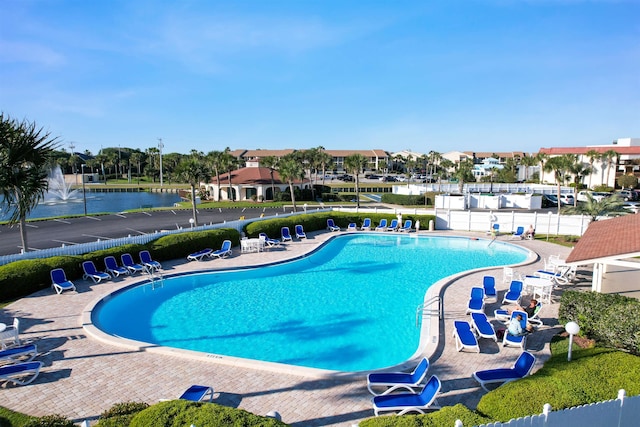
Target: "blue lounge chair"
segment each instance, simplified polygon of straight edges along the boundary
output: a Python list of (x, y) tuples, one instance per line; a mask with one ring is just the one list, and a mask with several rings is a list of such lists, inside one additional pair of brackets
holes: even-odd
[(327, 229), (332, 232), (339, 231), (340, 231), (340, 227), (336, 226), (333, 219), (332, 218), (328, 218), (327, 221)]
[(484, 299), (484, 292), (483, 288), (477, 287), (473, 287), (471, 290), (470, 299), (467, 307), (466, 314), (473, 313), (483, 313), (485, 304)]
[(148, 250), (144, 250), (139, 252), (139, 256), (142, 264), (148, 269), (151, 271), (156, 270), (158, 270), (162, 268), (161, 264), (157, 261), (153, 260)]
[(50, 271), (50, 275), (52, 280), (52, 288), (57, 292), (55, 293), (60, 294), (66, 290), (76, 290), (75, 285), (71, 281), (67, 280), (65, 272), (62, 268), (58, 268)]
[(491, 276), (484, 276), (483, 279), (483, 286), (485, 298), (490, 298), (496, 301), (497, 301), (497, 292), (495, 284), (495, 277)]
[(82, 267), (84, 272), (83, 279), (90, 279), (96, 284), (104, 280), (108, 280), (112, 278), (107, 272), (97, 271), (94, 262), (89, 260), (82, 263)]
[[(513, 346), (522, 348), (524, 351), (526, 348), (526, 332), (523, 332), (523, 335), (516, 336), (511, 334), (508, 329), (504, 332), (503, 342), (503, 346)], [(526, 331), (526, 328), (528, 320), (528, 316), (526, 312), (517, 310), (514, 310), (511, 314), (510, 320), (514, 318), (518, 315), (522, 315), (521, 326), (523, 331)]]
[(270, 248), (273, 247), (280, 246), (280, 240), (276, 239), (269, 238), (267, 234), (265, 233), (259, 233), (259, 238), (263, 238), (265, 242), (265, 245)]
[(522, 281), (512, 280), (510, 284), (510, 288), (505, 294), (502, 301), (503, 304), (507, 303), (511, 303), (518, 304), (520, 300), (522, 295), (523, 285)]
[(0, 381), (6, 381), (11, 382), (17, 385), (25, 385), (31, 383), (38, 375), (43, 363), (39, 361), (28, 362), (15, 364), (0, 367)]
[(479, 337), (492, 339), (496, 342), (498, 341), (495, 330), (494, 330), (493, 326), (489, 321), (487, 317), (484, 313), (471, 313), (472, 325)]
[(131, 274), (135, 274), (135, 273), (144, 271), (144, 266), (140, 264), (134, 262), (133, 258), (132, 257), (129, 253), (126, 253), (121, 255), (121, 259), (123, 266), (127, 268), (130, 272)]
[(396, 415), (402, 415), (414, 411), (423, 414), (426, 409), (441, 409), (437, 402), (437, 396), (441, 388), (441, 382), (437, 376), (433, 375), (426, 384), (419, 394), (411, 393), (390, 394), (379, 396), (375, 396), (372, 400), (375, 415), (377, 416), (384, 411), (399, 411)]
[(104, 258), (105, 270), (113, 277), (117, 277), (121, 275), (129, 275), (130, 271), (125, 267), (118, 265), (116, 260), (114, 256), (108, 256)]
[(5, 349), (0, 351), (0, 361), (5, 362), (14, 363), (18, 362), (23, 363), (28, 362), (35, 358), (37, 354), (37, 348), (35, 344), (29, 344), (21, 346)]
[(494, 223), (492, 227), (491, 234), (497, 237), (499, 234), (499, 227), (500, 227), (498, 223)]
[(386, 231), (387, 227), (387, 219), (385, 218), (383, 218), (375, 229), (375, 231)]
[(347, 231), (357, 231), (357, 227), (356, 223), (352, 223), (354, 222), (348, 224)]
[(362, 231), (370, 231), (371, 229), (371, 219), (369, 218), (365, 218), (363, 221), (363, 223), (360, 229)]
[(283, 227), (282, 226), (281, 231), (282, 242), (291, 241), (292, 241), (292, 237), (291, 237), (289, 228), (287, 227)]
[(206, 256), (210, 256), (213, 251), (214, 250), (210, 248), (206, 248), (201, 250), (194, 253), (188, 255), (187, 258), (188, 261), (202, 261), (202, 259)]
[(463, 349), (467, 349), (474, 350), (479, 353), (480, 351), (478, 344), (477, 339), (471, 328), (471, 326), (468, 322), (464, 321), (454, 321), (454, 329), (453, 334), (455, 341), (457, 351), (462, 351)]
[(231, 241), (229, 240), (224, 240), (222, 244), (221, 249), (214, 251), (209, 255), (212, 258), (216, 257), (217, 258), (224, 258), (230, 256), (232, 253), (231, 245)]
[(396, 231), (398, 228), (399, 224), (397, 219), (392, 219), (391, 223), (389, 225), (386, 229), (386, 231)]
[(191, 385), (180, 397), (180, 399), (199, 402), (202, 401), (213, 401), (213, 397), (214, 391), (212, 387), (197, 385)]
[(524, 227), (522, 226), (518, 226), (516, 230), (512, 235), (511, 238), (514, 239), (523, 239), (525, 238), (524, 231)]
[[(415, 393), (415, 389), (420, 385), (426, 376), (429, 366), (429, 362), (427, 358), (423, 358), (411, 373), (397, 372), (392, 372), (372, 373), (367, 376), (367, 386), (369, 391), (374, 395), (385, 395), (393, 392), (399, 389), (403, 388), (410, 392)], [(383, 393), (378, 393), (372, 389), (378, 387), (386, 387)]]
[(500, 383), (501, 385), (505, 383), (523, 378), (529, 375), (535, 364), (535, 357), (530, 353), (524, 350), (515, 362), (512, 368), (502, 368), (478, 371), (474, 372), (473, 376), (484, 390), (488, 391), (490, 390), (485, 385), (493, 383)]
[(295, 232), (296, 238), (301, 239), (302, 239), (307, 237), (303, 229), (303, 226), (299, 224), (297, 225), (295, 225)]
[(411, 232), (412, 230), (412, 224), (413, 226), (412, 220), (405, 220), (404, 225), (398, 230), (401, 232)]

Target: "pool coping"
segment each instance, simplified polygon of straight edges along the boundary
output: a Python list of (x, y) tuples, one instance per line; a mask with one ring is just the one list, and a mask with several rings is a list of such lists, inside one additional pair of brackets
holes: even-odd
[[(139, 286), (152, 281), (147, 276), (138, 276), (141, 280), (131, 283), (123, 283), (106, 294), (96, 298), (84, 307), (80, 316), (81, 326), (87, 334), (97, 340), (107, 344), (134, 351), (142, 351), (185, 358), (196, 361), (210, 362), (230, 366), (263, 370), (272, 372), (324, 379), (338, 379), (359, 378), (370, 372), (394, 371), (411, 369), (423, 357), (432, 358), (436, 351), (440, 342), (440, 326), (444, 320), (441, 315), (443, 311), (443, 294), (445, 289), (458, 279), (482, 271), (495, 269), (503, 266), (490, 266), (465, 271), (445, 277), (432, 284), (426, 291), (423, 304), (429, 304), (434, 301), (438, 302), (437, 315), (433, 315), (433, 310), (423, 310), (419, 343), (413, 355), (402, 363), (373, 370), (355, 371), (341, 371), (299, 366), (258, 360), (158, 345), (107, 334), (93, 324), (92, 313), (96, 306), (106, 299), (127, 289)], [(332, 235), (309, 251), (272, 262), (256, 263), (239, 267), (227, 267), (179, 272), (164, 276), (167, 278), (190, 274), (227, 271), (234, 271), (257, 268), (264, 266), (277, 265), (305, 258), (323, 247), (334, 238), (348, 234), (380, 234), (373, 232), (340, 232)], [(498, 242), (528, 253), (527, 259), (519, 264), (504, 265), (508, 267), (517, 267), (537, 262), (538, 254), (531, 250), (505, 241)], [(486, 240), (491, 244), (493, 240), (484, 238), (444, 235), (437, 233), (408, 234), (408, 236), (416, 238), (427, 236), (477, 240)]]

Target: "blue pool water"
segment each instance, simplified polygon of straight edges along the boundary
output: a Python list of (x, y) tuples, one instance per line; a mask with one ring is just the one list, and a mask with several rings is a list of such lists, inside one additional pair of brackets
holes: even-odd
[(99, 305), (93, 313), (93, 324), (108, 334), (159, 345), (251, 359), (340, 371), (372, 370), (402, 363), (412, 356), (418, 348), (420, 331), (415, 324), (415, 313), (430, 285), (447, 276), (470, 269), (520, 263), (528, 257), (525, 250), (496, 242), (488, 247), (488, 240), (363, 233), (336, 237), (314, 253), (295, 261), (252, 269), (183, 275), (165, 279), (162, 287), (153, 289), (147, 284), (130, 288), (113, 296)]

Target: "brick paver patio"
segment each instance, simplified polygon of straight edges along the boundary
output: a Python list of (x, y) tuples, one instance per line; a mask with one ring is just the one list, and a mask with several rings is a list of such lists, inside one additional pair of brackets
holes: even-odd
[[(374, 415), (364, 375), (325, 377), (297, 372), (285, 373), (206, 360), (115, 346), (88, 335), (83, 327), (81, 315), (88, 305), (117, 288), (141, 280), (137, 277), (96, 284), (80, 280), (75, 282), (79, 292), (66, 292), (58, 296), (49, 289), (19, 300), (3, 309), (0, 320), (9, 324), (14, 316), (20, 318), (23, 340), (37, 344), (40, 354), (37, 359), (45, 363), (40, 375), (31, 385), (19, 387), (7, 386), (0, 388), (1, 406), (32, 415), (61, 414), (77, 421), (93, 420), (115, 403), (127, 401), (143, 401), (153, 404), (162, 399), (178, 397), (191, 384), (212, 385), (216, 392), (215, 402), (263, 415), (274, 409), (280, 413), (283, 421), (294, 426), (349, 426)], [(466, 319), (465, 310), (471, 286), (482, 284), (482, 275), (489, 274), (495, 275), (500, 299), (508, 284), (502, 282), (502, 268), (468, 274), (442, 287), (440, 295), (443, 299), (444, 319), (439, 323), (440, 341), (429, 348), (427, 354), (431, 362), (430, 374), (437, 374), (443, 382), (443, 393), (438, 399), (441, 406), (462, 403), (473, 409), (484, 392), (470, 376), (476, 370), (511, 365), (521, 351), (516, 348), (506, 348), (489, 340), (480, 339), (481, 353), (457, 352), (451, 336), (453, 319)], [(257, 264), (296, 256), (314, 248), (329, 237), (330, 233), (308, 233), (309, 239), (286, 244), (286, 250), (265, 252), (257, 254), (240, 254), (237, 247), (230, 259), (186, 263), (183, 259), (165, 263), (166, 274), (189, 270)], [(546, 325), (529, 337), (527, 349), (538, 357), (537, 368), (548, 356), (548, 341), (562, 327), (556, 324), (558, 295), (554, 295), (555, 304), (544, 306), (541, 317)], [(539, 241), (513, 240), (514, 244), (529, 248), (540, 256), (536, 262), (516, 269), (523, 273), (530, 273), (542, 267), (542, 259), (552, 254), (565, 258), (571, 249)], [(475, 238), (485, 236), (475, 233), (436, 232), (440, 235), (465, 235)], [(499, 304), (489, 303), (484, 311), (489, 315)]]

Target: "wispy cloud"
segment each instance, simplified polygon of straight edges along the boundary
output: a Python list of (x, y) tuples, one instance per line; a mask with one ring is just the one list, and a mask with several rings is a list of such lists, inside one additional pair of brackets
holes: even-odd
[(61, 53), (41, 44), (24, 42), (0, 41), (0, 62), (7, 63), (29, 63), (47, 67), (63, 65), (66, 61), (65, 56)]

